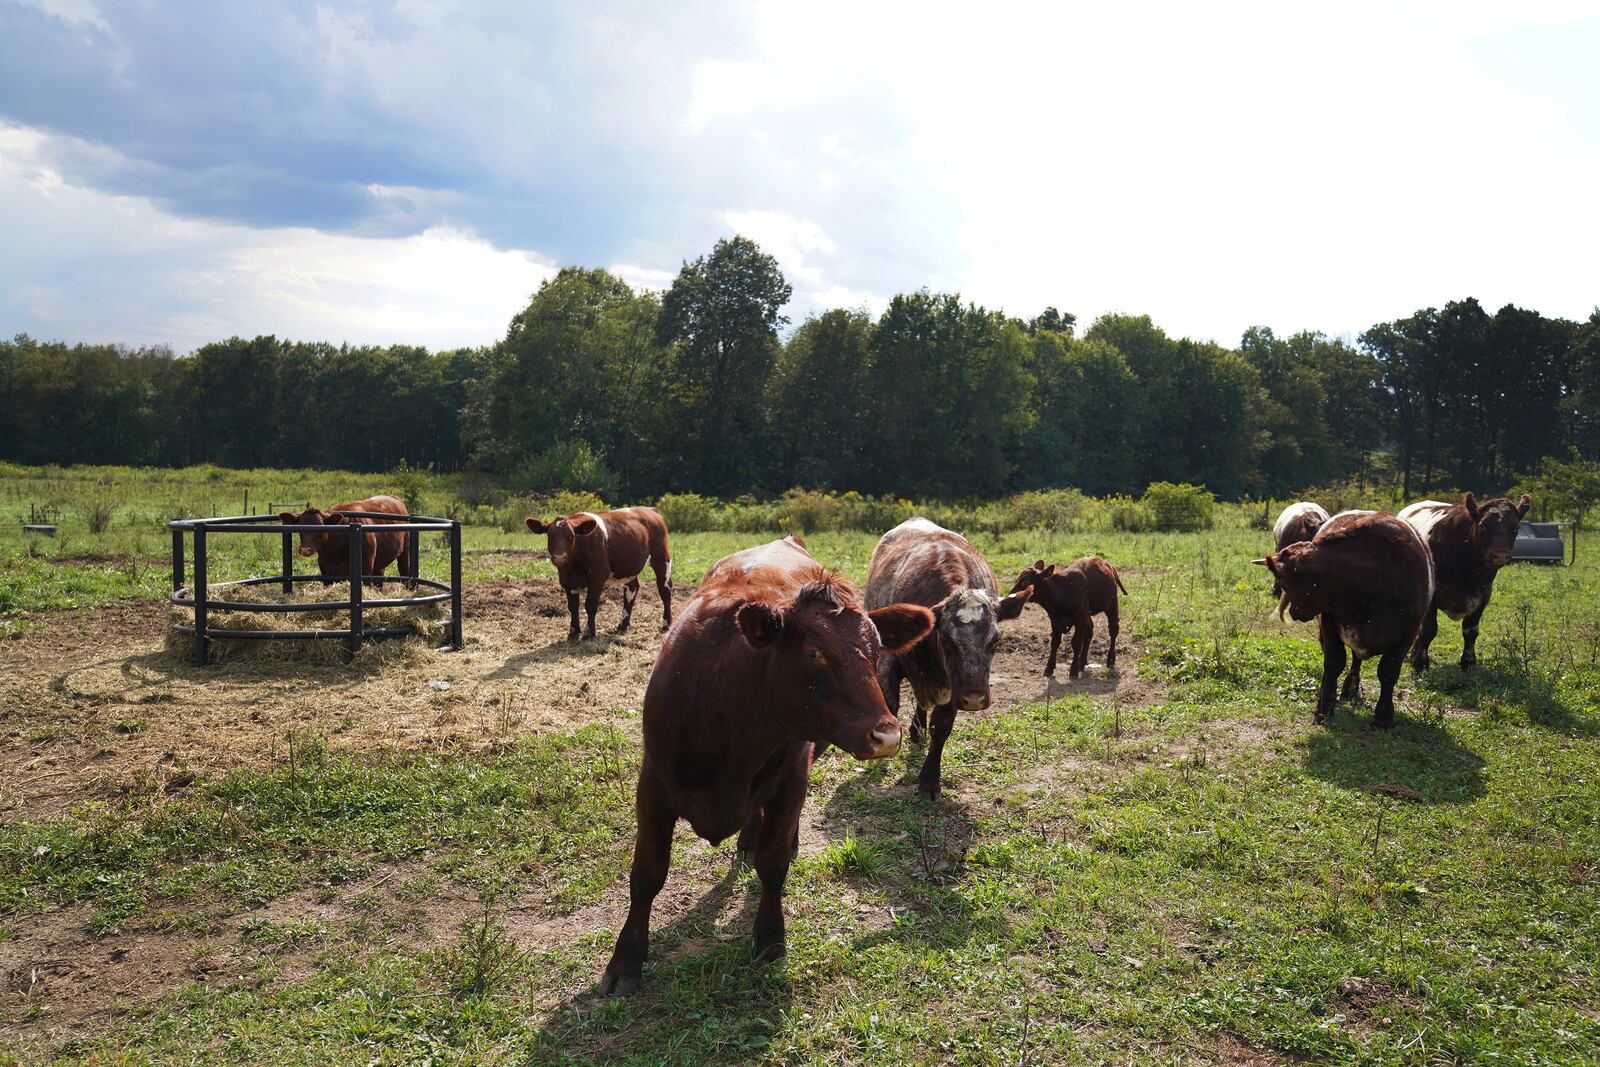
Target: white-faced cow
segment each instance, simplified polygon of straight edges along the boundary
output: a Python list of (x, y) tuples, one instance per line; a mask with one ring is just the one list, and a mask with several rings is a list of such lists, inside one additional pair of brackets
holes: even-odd
[(1521, 522), (1531, 507), (1531, 498), (1524, 493), (1516, 504), (1505, 498), (1496, 498), (1479, 505), (1469, 491), (1460, 505), (1429, 500), (1408, 505), (1399, 516), (1417, 530), (1426, 541), (1432, 553), (1435, 576), (1435, 597), (1413, 651), (1412, 664), (1417, 671), (1426, 670), (1430, 664), (1428, 649), (1438, 630), (1437, 611), (1462, 622), (1463, 650), (1459, 664), (1464, 671), (1476, 663), (1475, 645), (1482, 616), (1490, 601), (1494, 580), (1500, 569), (1511, 561), (1513, 546)]
[(1407, 651), (1415, 639), (1433, 596), (1433, 570), (1426, 543), (1410, 525), (1387, 513), (1343, 512), (1325, 522), (1311, 541), (1295, 543), (1254, 562), (1269, 567), (1288, 599), (1288, 612), (1296, 622), (1317, 619), (1324, 661), (1314, 721), (1322, 724), (1332, 719), (1338, 678), (1345, 665), (1347, 645), (1354, 659), (1344, 688), (1347, 698), (1356, 695), (1361, 661), (1376, 657), (1381, 690), (1374, 712), (1373, 726), (1387, 730), (1394, 725), (1393, 691)]
[(585, 592), (586, 629), (581, 632), (585, 641), (596, 637), (595, 617), (606, 586), (614, 582), (623, 582), (623, 614), (617, 633), (627, 632), (640, 587), (638, 576), (647, 565), (653, 569), (663, 609), (663, 630), (671, 625), (671, 560), (666, 523), (654, 507), (631, 507), (603, 512), (580, 512), (545, 522), (529, 516), (524, 522), (531, 533), (547, 535), (549, 555), (567, 599), (571, 623), (569, 640), (579, 639), (579, 593)]
[(648, 950), (650, 908), (667, 877), (674, 824), (684, 818), (699, 836), (715, 844), (738, 832), (740, 855), (751, 857), (763, 888), (754, 925), (757, 958), (778, 958), (786, 952), (781, 896), (793, 854), (816, 743), (831, 744), (861, 759), (884, 758), (899, 751), (900, 723), (885, 704), (875, 674), (884, 651), (902, 652), (928, 635), (934, 620), (927, 608), (903, 603), (863, 612), (848, 581), (825, 570), (794, 537), (726, 556), (712, 568), (663, 641), (642, 704), (643, 757), (637, 787), (637, 831), (630, 876), (630, 908), (602, 982), (603, 992), (622, 995), (637, 989)]
[(963, 537), (922, 518), (912, 518), (886, 533), (876, 546), (869, 567), (865, 601), (869, 609), (899, 602), (919, 604), (931, 609), (936, 620), (934, 636), (901, 653), (882, 657), (878, 673), (889, 707), (898, 715), (901, 680), (909, 680), (916, 703), (910, 730), (912, 742), (922, 741), (931, 724), (931, 741), (918, 779), (918, 792), (932, 799), (939, 795), (942, 751), (959, 709), (973, 711), (987, 708), (991, 700), (990, 667), (999, 636), (998, 622), (1017, 618), (1030, 594), (1025, 592), (1000, 598), (990, 566), (978, 550)]
[[(1311, 540), (1322, 525), (1328, 521), (1329, 515), (1324, 508), (1314, 502), (1303, 501), (1287, 505), (1280, 514), (1273, 529), (1275, 551), (1283, 549), (1290, 544)], [(1278, 601), (1278, 617), (1282, 619), (1288, 602), (1283, 596), (1280, 585), (1274, 580), (1272, 594)]]

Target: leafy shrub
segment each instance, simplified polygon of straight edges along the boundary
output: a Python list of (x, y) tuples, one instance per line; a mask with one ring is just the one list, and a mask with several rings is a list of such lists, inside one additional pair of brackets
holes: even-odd
[(1065, 531), (1072, 528), (1086, 510), (1086, 497), (1076, 489), (1026, 491), (1001, 502), (999, 519), (1006, 529), (1041, 529), (1049, 531)]
[(585, 440), (562, 440), (537, 455), (523, 461), (512, 473), (511, 480), (517, 487), (537, 493), (555, 493), (562, 490), (577, 490), (603, 495), (613, 493), (618, 483), (617, 475), (605, 464), (602, 454), (595, 451)]
[(670, 530), (677, 532), (703, 532), (717, 529), (716, 521), (718, 502), (711, 498), (692, 493), (666, 494), (657, 499), (656, 506)]
[(785, 493), (785, 526), (798, 527), (804, 534), (820, 530), (839, 530), (844, 525), (847, 515), (847, 508), (841, 497), (819, 491), (794, 488)]
[(1155, 482), (1148, 486), (1140, 502), (1148, 513), (1154, 529), (1165, 531), (1194, 531), (1212, 528), (1215, 496), (1202, 487), (1181, 483)]
[(1148, 507), (1142, 502), (1122, 494), (1116, 494), (1106, 498), (1103, 502), (1104, 510), (1108, 514), (1111, 526), (1115, 530), (1131, 532), (1145, 532), (1153, 528), (1153, 521)]

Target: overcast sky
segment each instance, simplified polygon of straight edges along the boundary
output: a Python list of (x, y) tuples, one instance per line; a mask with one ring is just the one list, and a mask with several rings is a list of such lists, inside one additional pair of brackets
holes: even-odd
[(892, 294), (928, 286), (1027, 317), (1052, 304), (1088, 320), (1109, 310), (1149, 314), (1171, 333), (1234, 343), (1247, 325), (1346, 333), (1461, 296), (1581, 319), (1600, 302), (1600, 18), (1596, 3), (1249, 4), (689, 3), (119, 3), (100, 0), (0, 0), (0, 335), (193, 346), (232, 334), (446, 346), (491, 342), (558, 264), (606, 265), (634, 283), (661, 287), (719, 237), (743, 232), (778, 257), (795, 290), (791, 318), (834, 305), (880, 308)]

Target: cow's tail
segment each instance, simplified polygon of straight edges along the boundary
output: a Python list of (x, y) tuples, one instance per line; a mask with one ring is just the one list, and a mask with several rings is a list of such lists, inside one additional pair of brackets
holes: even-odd
[(1115, 567), (1108, 564), (1111, 570), (1114, 580), (1124, 596), (1130, 595), (1121, 581), (1120, 576)]

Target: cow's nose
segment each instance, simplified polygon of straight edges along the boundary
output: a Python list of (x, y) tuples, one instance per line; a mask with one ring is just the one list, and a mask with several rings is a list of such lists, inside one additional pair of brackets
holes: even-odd
[(312, 548), (307, 546), (301, 546), (298, 550), (299, 555), (308, 557), (314, 555), (316, 551)]
[(1512, 558), (1511, 553), (1493, 553), (1491, 556), (1491, 563), (1496, 566), (1505, 566), (1511, 562)]
[(960, 694), (960, 705), (962, 710), (969, 711), (977, 711), (986, 709), (989, 705), (990, 701), (989, 693), (985, 690), (972, 689), (964, 691)]
[(891, 757), (898, 752), (901, 744), (901, 731), (898, 725), (880, 727), (872, 731), (869, 736), (870, 748), (867, 758), (874, 759)]

